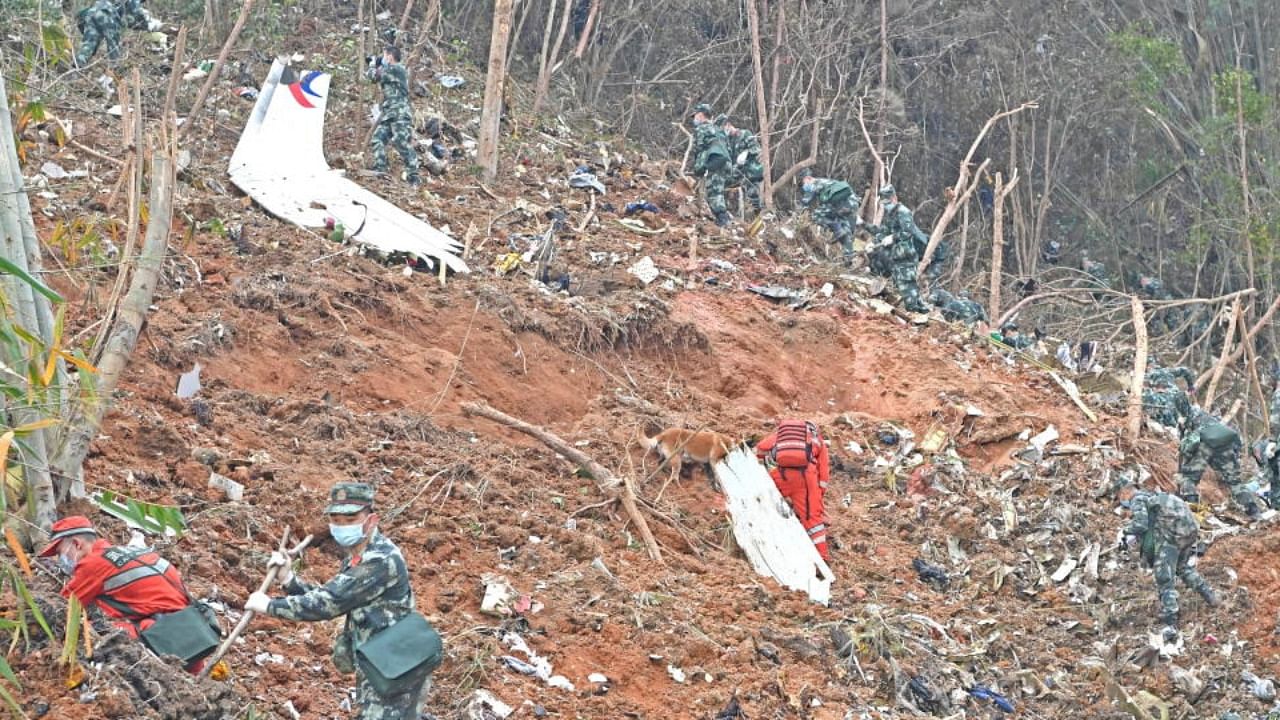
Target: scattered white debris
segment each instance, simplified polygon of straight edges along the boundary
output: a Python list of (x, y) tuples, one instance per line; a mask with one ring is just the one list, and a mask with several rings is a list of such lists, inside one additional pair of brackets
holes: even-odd
[(499, 720), (503, 720), (514, 712), (513, 708), (500, 700), (491, 692), (480, 688), (474, 692), (465, 710), (467, 720), (485, 720), (495, 717)]
[(684, 683), (686, 680), (686, 675), (683, 670), (673, 665), (668, 664), (667, 671), (670, 677), (677, 683)]
[(200, 373), (202, 366), (199, 362), (196, 362), (192, 370), (179, 376), (179, 378), (176, 389), (176, 394), (179, 399), (188, 399), (193, 397), (201, 390)]
[(482, 576), (481, 580), (484, 585), (484, 593), (481, 605), (480, 611), (486, 614), (499, 617), (505, 617), (511, 615), (511, 604), (517, 596), (516, 591), (505, 577), (487, 573)]
[(223, 491), (227, 499), (234, 502), (240, 502), (243, 498), (244, 486), (238, 482), (215, 472), (210, 475), (208, 482), (208, 486), (214, 489)]
[(628, 273), (635, 276), (640, 279), (643, 284), (648, 285), (658, 278), (660, 273), (651, 257), (646, 255), (628, 269)]
[(601, 684), (609, 682), (609, 680), (607, 676), (601, 673), (592, 673), (588, 676), (588, 680), (593, 683)]

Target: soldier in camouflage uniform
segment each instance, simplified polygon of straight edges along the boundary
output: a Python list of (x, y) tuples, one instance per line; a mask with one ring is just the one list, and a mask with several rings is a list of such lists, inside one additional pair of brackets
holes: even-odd
[(692, 153), (694, 157), (693, 174), (697, 177), (704, 178), (704, 189), (707, 205), (714, 215), (716, 224), (723, 227), (729, 224), (731, 217), (727, 210), (724, 194), (732, 172), (732, 163), (729, 153), (728, 139), (724, 131), (710, 120), (711, 108), (706, 102), (695, 106), (692, 120), (694, 128)]
[(287, 558), (278, 552), (273, 554), (269, 565), (282, 567), (278, 577), (288, 597), (272, 599), (263, 593), (252, 593), (244, 609), (294, 621), (323, 621), (345, 616), (343, 631), (337, 638), (333, 652), (334, 665), (343, 673), (356, 672), (359, 720), (417, 720), (419, 700), (428, 677), (428, 672), (405, 693), (388, 697), (378, 695), (355, 661), (355, 650), (372, 636), (395, 623), (415, 609), (414, 597), (405, 560), (397, 546), (377, 530), (377, 514), (371, 514), (374, 492), (369, 484), (341, 482), (331, 488), (328, 513), (332, 538), (348, 552), (336, 576), (323, 585), (312, 584), (294, 577)]
[(762, 207), (762, 199), (760, 193), (760, 185), (764, 176), (764, 169), (760, 158), (761, 148), (758, 140), (752, 132), (735, 126), (726, 119), (723, 127), (729, 142), (729, 151), (733, 160), (733, 164), (729, 187), (742, 187), (745, 194), (755, 210), (759, 211)]
[[(1194, 393), (1196, 376), (1186, 367), (1161, 368), (1153, 357), (1151, 367), (1146, 374), (1143, 395), (1143, 405), (1150, 417), (1161, 424), (1173, 428), (1182, 428), (1186, 421), (1192, 415), (1192, 406), (1188, 393)], [(1178, 378), (1184, 379), (1187, 384), (1187, 391), (1177, 384)]]
[(963, 291), (960, 297), (954, 296), (943, 288), (935, 288), (931, 291), (929, 299), (934, 306), (939, 308), (944, 319), (951, 322), (961, 321), (968, 325), (972, 325), (978, 322), (989, 322), (988, 317), (983, 306), (971, 299)]
[(1222, 483), (1227, 486), (1234, 501), (1251, 517), (1257, 516), (1260, 511), (1256, 497), (1241, 480), (1241, 462), (1242, 440), (1237, 432), (1217, 418), (1199, 409), (1195, 409), (1182, 436), (1179, 447), (1179, 467), (1176, 477), (1179, 495), (1189, 502), (1199, 502), (1198, 485), (1203, 472), (1210, 466), (1216, 471)]
[(816, 177), (810, 169), (801, 173), (802, 205), (811, 210), (813, 219), (817, 224), (830, 231), (843, 250), (843, 260), (850, 265), (854, 258), (853, 236), (856, 229), (864, 224), (858, 213), (859, 199), (847, 182), (832, 179)]
[(404, 160), (408, 183), (415, 186), (420, 184), (419, 159), (413, 144), (413, 118), (409, 103), (409, 87), (407, 69), (400, 63), (401, 52), (398, 47), (388, 46), (383, 55), (369, 69), (367, 74), (370, 80), (378, 82), (383, 92), (379, 118), (372, 138), (373, 170), (379, 173), (389, 172), (386, 145), (389, 141)]
[(1132, 519), (1124, 529), (1126, 547), (1141, 547), (1144, 561), (1154, 569), (1161, 607), (1160, 622), (1172, 628), (1177, 626), (1180, 611), (1174, 579), (1179, 579), (1201, 596), (1210, 607), (1219, 607), (1220, 601), (1216, 594), (1190, 562), (1198, 539), (1198, 522), (1185, 501), (1168, 493), (1136, 488), (1130, 485), (1120, 491), (1121, 504), (1132, 511)]
[(100, 43), (105, 40), (108, 59), (113, 62), (120, 58), (121, 40), (121, 10), (114, 0), (97, 0), (77, 15), (77, 24), (82, 35), (82, 40), (74, 58), (78, 66), (85, 66), (97, 51)]
[(879, 194), (885, 210), (885, 214), (880, 225), (868, 228), (876, 237), (879, 245), (887, 249), (892, 266), (891, 275), (905, 308), (912, 312), (929, 312), (920, 295), (917, 276), (917, 268), (923, 248), (927, 246), (928, 238), (916, 225), (911, 211), (899, 202), (893, 185), (883, 185)]
[(75, 18), (82, 37), (82, 42), (74, 57), (78, 66), (85, 66), (96, 52), (101, 42), (105, 40), (109, 61), (119, 60), (120, 54), (122, 26), (137, 30), (158, 30), (161, 25), (141, 4), (141, 0), (96, 0), (93, 4), (80, 11)]

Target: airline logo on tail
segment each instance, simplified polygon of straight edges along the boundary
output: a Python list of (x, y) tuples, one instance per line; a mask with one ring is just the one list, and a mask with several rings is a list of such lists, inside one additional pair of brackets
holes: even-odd
[(316, 98), (323, 98), (320, 94), (315, 92), (311, 87), (312, 82), (324, 73), (317, 71), (312, 71), (303, 77), (301, 81), (288, 85), (289, 90), (299, 105), (305, 108), (312, 108), (316, 107), (307, 98), (308, 95)]

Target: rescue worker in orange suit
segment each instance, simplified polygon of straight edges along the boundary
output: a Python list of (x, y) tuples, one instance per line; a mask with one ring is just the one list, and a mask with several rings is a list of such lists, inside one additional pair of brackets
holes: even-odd
[[(192, 603), (179, 573), (173, 565), (150, 549), (114, 546), (108, 540), (100, 538), (90, 520), (83, 516), (70, 516), (53, 523), (50, 543), (39, 553), (40, 557), (56, 556), (59, 567), (71, 577), (60, 593), (65, 597), (75, 596), (85, 608), (96, 607), (113, 620), (114, 624), (134, 639), (154, 622), (151, 616), (182, 610)], [(203, 667), (204, 661), (198, 660), (187, 666), (186, 671), (196, 675)]]
[(825, 511), (824, 496), (829, 484), (830, 468), (829, 456), (824, 440), (815, 424), (801, 420), (783, 420), (775, 431), (756, 444), (756, 456), (769, 472), (781, 494), (787, 499), (823, 559), (829, 560), (827, 520)]

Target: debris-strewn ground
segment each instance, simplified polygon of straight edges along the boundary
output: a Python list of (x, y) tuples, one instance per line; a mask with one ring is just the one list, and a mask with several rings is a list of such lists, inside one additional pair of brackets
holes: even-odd
[[(868, 283), (810, 261), (809, 250), (770, 223), (758, 240), (714, 230), (668, 167), (620, 147), (579, 144), (563, 133), (530, 132), (514, 152), (521, 169), (483, 188), (461, 163), (421, 191), (364, 181), (468, 241), (473, 274), (439, 286), (434, 278), (347, 255), (321, 237), (280, 224), (225, 188), (225, 161), (250, 105), (229, 92), (220, 86), (209, 131), (194, 141), (162, 289), (87, 472), (90, 484), (185, 508), (192, 530), (167, 550), (197, 593), (236, 608), (260, 580), (265, 560), (284, 526), (324, 536), (323, 497), (332, 481), (353, 478), (377, 482), (384, 530), (406, 551), (420, 607), (445, 632), (450, 656), (436, 676), (432, 707), (440, 718), (466, 717), (475, 690), (488, 690), (527, 717), (713, 718), (736, 698), (747, 718), (993, 716), (1005, 699), (1025, 718), (1123, 718), (1143, 690), (1172, 704), (1175, 717), (1210, 717), (1226, 708), (1265, 709), (1241, 687), (1240, 672), (1276, 673), (1274, 535), (1269, 525), (1213, 543), (1202, 567), (1228, 601), (1215, 612), (1184, 592), (1185, 648), (1170, 660), (1144, 650), (1157, 608), (1152, 579), (1113, 549), (1120, 519), (1102, 490), (1137, 457), (1154, 458), (1157, 478), (1172, 472), (1174, 445), (1155, 441), (1136, 451), (1119, 447), (1117, 415), (1090, 423), (1047, 374), (950, 325), (907, 323), (864, 296)], [(831, 608), (818, 607), (754, 574), (735, 549), (721, 500), (699, 469), (672, 483), (641, 451), (636, 436), (655, 426), (709, 427), (747, 440), (789, 415), (821, 423), (836, 457), (829, 502), (837, 579)], [(348, 682), (327, 660), (336, 624), (296, 625), (259, 619), (231, 654), (230, 689), (257, 716), (341, 717)], [(467, 401), (481, 401), (554, 431), (617, 472), (634, 477), (666, 563), (653, 563), (619, 509), (604, 504), (592, 480), (529, 438), (459, 414)], [(112, 673), (90, 671), (85, 688), (65, 690), (46, 649), (16, 660), (31, 703), (48, 703), (55, 717), (175, 717), (171, 705), (121, 709)], [(82, 213), (115, 182), (115, 168), (69, 149), (39, 146), (28, 163), (33, 169), (49, 158), (92, 175), (49, 183), (56, 197), (35, 199), (41, 230)], [(569, 215), (553, 267), (568, 276), (572, 297), (535, 281), (524, 268), (499, 277), (487, 266), (548, 227), (545, 211), (559, 205)], [(108, 275), (52, 279), (71, 298), (77, 331), (97, 317)], [(331, 115), (329, 157), (353, 168), (362, 137), (356, 108)], [(513, 634), (574, 685), (567, 691), (508, 669)], [(502, 576), (528, 603), (503, 619), (479, 612), (487, 575)], [(639, 233), (616, 222), (625, 203), (646, 197), (661, 206), (656, 235)], [(481, 80), (474, 76), (453, 98), (436, 88), (438, 106), (466, 132)], [(611, 191), (594, 205), (564, 182), (570, 168), (591, 161)], [(74, 114), (80, 141), (116, 154), (113, 118)], [(802, 310), (745, 291), (748, 283), (781, 285), (809, 293)], [(308, 556), (306, 575), (324, 579), (338, 563), (335, 546), (324, 538)], [(203, 388), (193, 401), (175, 398), (175, 380), (199, 362)], [(243, 502), (229, 502), (207, 483), (215, 470), (246, 485)], [(661, 272), (648, 286), (625, 270), (646, 255)], [(1040, 452), (1026, 441), (1051, 426), (1061, 435)], [(912, 564), (918, 558), (939, 571), (926, 582)]]

